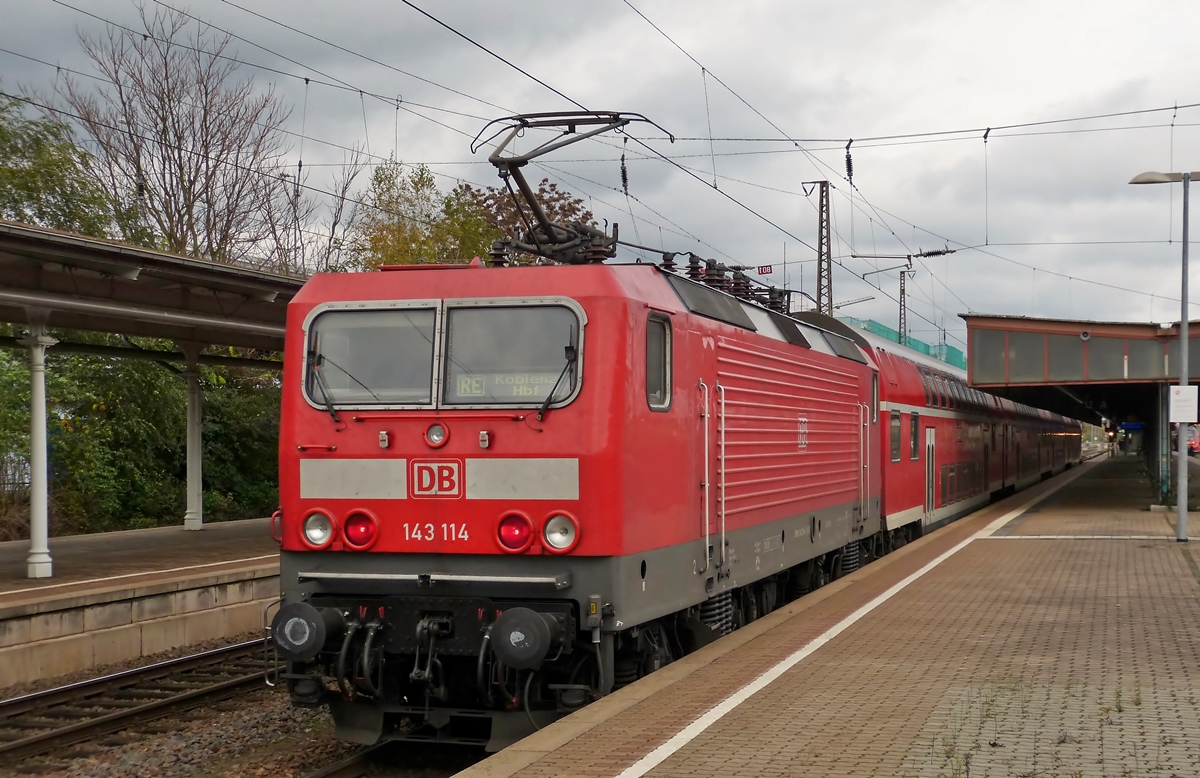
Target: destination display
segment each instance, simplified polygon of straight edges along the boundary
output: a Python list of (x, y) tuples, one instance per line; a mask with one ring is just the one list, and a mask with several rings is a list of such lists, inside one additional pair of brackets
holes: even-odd
[[(550, 393), (555, 382), (559, 377), (559, 372), (516, 372), (477, 374), (463, 374), (455, 372), (451, 377), (448, 399), (455, 402), (510, 402), (526, 399), (534, 400), (543, 399)], [(565, 376), (559, 386), (558, 397), (563, 397), (570, 393), (571, 376)]]

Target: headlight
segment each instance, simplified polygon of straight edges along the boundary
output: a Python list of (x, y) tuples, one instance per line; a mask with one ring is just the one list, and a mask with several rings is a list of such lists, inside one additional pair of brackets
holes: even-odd
[(311, 545), (319, 547), (326, 545), (332, 537), (333, 531), (332, 521), (324, 513), (312, 513), (305, 519), (303, 527), (304, 536)]
[(428, 428), (425, 434), (427, 444), (435, 448), (442, 446), (446, 441), (448, 437), (448, 432), (447, 428), (440, 424), (435, 423)]
[(565, 515), (559, 514), (550, 517), (544, 525), (543, 534), (544, 540), (547, 546), (556, 551), (565, 551), (574, 546), (578, 536), (578, 528), (574, 520)]

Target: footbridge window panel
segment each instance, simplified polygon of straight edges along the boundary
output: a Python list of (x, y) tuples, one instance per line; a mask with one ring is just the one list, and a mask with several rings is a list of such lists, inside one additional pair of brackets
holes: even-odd
[(1005, 382), (1005, 331), (977, 329), (973, 331), (971, 357), (973, 376), (973, 382), (980, 384), (999, 384)]
[(1045, 380), (1045, 337), (1042, 333), (1008, 332), (1008, 354), (1009, 358), (1008, 373), (1008, 383), (1037, 383)]
[(1078, 335), (1068, 334), (1052, 334), (1047, 336), (1048, 344), (1048, 380), (1053, 381), (1071, 381), (1082, 382), (1084, 378), (1084, 341)]
[(1089, 381), (1106, 380), (1123, 380), (1125, 376), (1125, 340), (1121, 338), (1116, 338), (1093, 336), (1088, 342), (1088, 377)]
[(1166, 377), (1163, 342), (1151, 340), (1128, 339), (1128, 379), (1161, 379)]
[[(1200, 378), (1200, 338), (1191, 338), (1189, 342), (1189, 378)], [(1179, 348), (1178, 339), (1172, 339), (1167, 342), (1167, 370), (1168, 376), (1177, 376), (1179, 371)]]

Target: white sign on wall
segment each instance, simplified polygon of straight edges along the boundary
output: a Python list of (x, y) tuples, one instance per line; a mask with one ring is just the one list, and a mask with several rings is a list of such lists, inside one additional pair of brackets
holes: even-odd
[(1171, 386), (1169, 396), (1169, 422), (1174, 423), (1197, 423), (1198, 409), (1197, 386)]

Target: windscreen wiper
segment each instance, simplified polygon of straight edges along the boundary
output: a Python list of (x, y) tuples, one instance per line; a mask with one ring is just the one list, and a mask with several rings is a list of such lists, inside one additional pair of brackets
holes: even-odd
[(554, 397), (556, 391), (567, 372), (575, 363), (577, 359), (577, 351), (574, 345), (567, 345), (564, 350), (565, 352), (566, 363), (547, 397), (540, 408), (536, 418), (538, 422), (542, 421)]
[(327, 411), (335, 423), (340, 423), (340, 419), (330, 398), (328, 388), (323, 375), (319, 367), (318, 360), (324, 360), (315, 349), (308, 352), (309, 369), (313, 375), (315, 384), (321, 393), (321, 397)]

